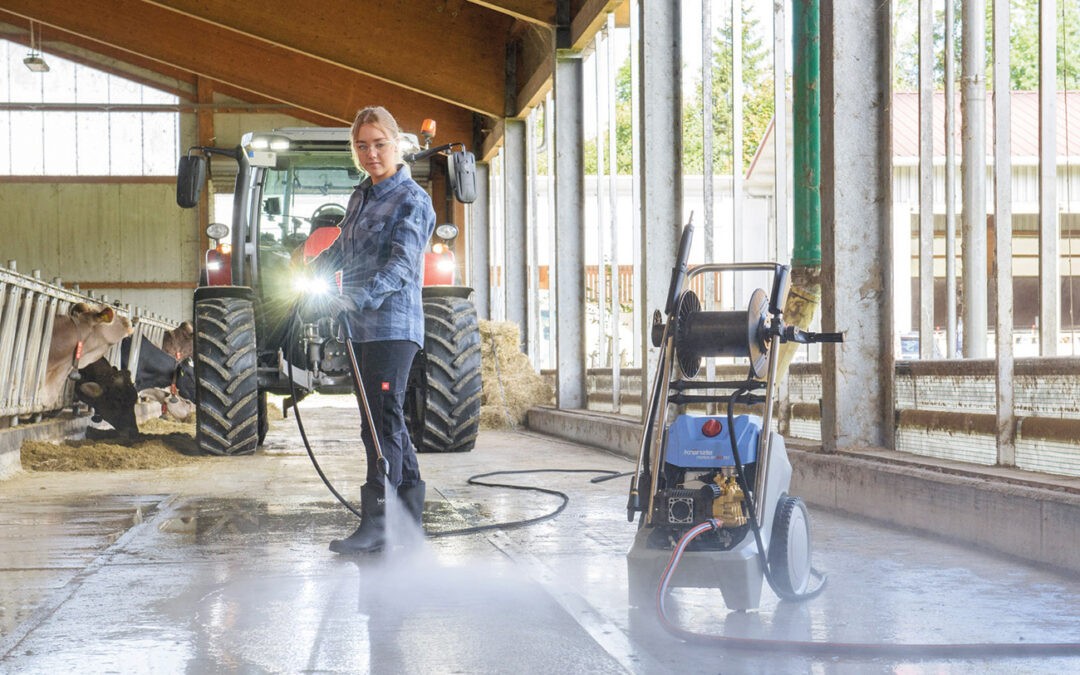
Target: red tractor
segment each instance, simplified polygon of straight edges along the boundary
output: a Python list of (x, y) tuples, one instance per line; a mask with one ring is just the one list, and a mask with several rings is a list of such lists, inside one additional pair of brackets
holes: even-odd
[[(194, 339), (198, 446), (205, 452), (220, 455), (250, 454), (261, 443), (268, 427), (267, 393), (287, 395), (286, 409), (311, 392), (352, 393), (352, 384), (347, 352), (339, 337), (338, 318), (328, 310), (324, 316), (294, 313), (296, 295), (310, 289), (305, 258), (317, 255), (319, 240), (332, 239), (354, 188), (364, 177), (351, 160), (348, 128), (297, 128), (246, 134), (237, 148), (195, 147), (179, 162), (177, 202), (182, 208), (197, 205), (209, 155), (227, 156), (237, 163), (231, 227), (214, 222), (206, 231), (215, 244), (206, 254), (205, 271), (194, 297)], [(472, 450), (478, 433), (481, 392), (481, 361), (478, 322), (470, 288), (454, 285), (456, 270), (453, 247), (459, 228), (448, 222), (437, 226), (425, 257), (425, 344), (413, 365), (406, 401), (406, 414), (414, 443), (420, 451), (455, 452)], [(421, 149), (412, 135), (405, 136), (415, 151), (406, 154), (414, 180), (429, 187), (432, 167), (447, 171), (450, 188), (459, 201), (469, 203), (475, 198), (474, 158), (457, 144)], [(436, 155), (444, 156), (447, 162), (430, 160)]]

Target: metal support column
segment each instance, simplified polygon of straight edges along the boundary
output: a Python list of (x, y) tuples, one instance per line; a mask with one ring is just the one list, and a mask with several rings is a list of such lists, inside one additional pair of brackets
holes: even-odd
[(1015, 466), (1014, 360), (1012, 338), (1013, 326), (1012, 250), (1011, 175), (1010, 133), (1011, 117), (1010, 93), (1009, 0), (993, 0), (993, 34), (994, 56), (993, 68), (994, 150), (994, 242), (995, 260), (994, 273), (996, 308), (996, 342), (995, 346), (996, 374), (996, 418), (997, 460), (999, 465)]
[[(742, 155), (743, 139), (743, 91), (742, 44), (743, 40), (742, 27), (742, 0), (731, 0), (732, 55), (731, 63), (732, 139), (732, 261), (748, 261), (745, 239), (752, 237), (758, 233), (750, 234), (743, 220), (743, 159)], [(741, 274), (730, 275), (735, 306), (738, 307), (751, 294), (746, 290), (755, 288), (751, 281), (753, 275)], [(713, 185), (705, 185), (705, 190), (711, 190)], [(711, 62), (708, 74), (711, 78)]]
[(845, 343), (823, 349), (822, 370), (823, 389), (822, 424), (823, 447), (827, 452), (851, 446), (894, 446), (893, 308), (889, 285), (892, 278), (891, 109), (890, 29), (892, 4), (889, 0), (871, 3), (847, 3), (841, 8), (832, 3), (822, 3), (821, 17), (822, 235), (822, 330), (845, 332)]
[(945, 358), (955, 358), (957, 349), (957, 319), (956, 256), (955, 252), (956, 226), (956, 209), (955, 188), (956, 182), (955, 129), (955, 96), (954, 11), (953, 2), (950, 0), (945, 3), (945, 66), (944, 85), (945, 107), (944, 117), (945, 125), (945, 200), (946, 206), (945, 219), (945, 257), (946, 346)]
[[(934, 94), (933, 69), (933, 15), (932, 0), (919, 0), (919, 205), (919, 288), (918, 305), (920, 309), (918, 318), (919, 346), (920, 359), (933, 359), (934, 343), (934, 233), (933, 154), (933, 98)], [(907, 238), (907, 232), (900, 232), (902, 237)]]
[(528, 242), (527, 229), (528, 218), (527, 207), (526, 124), (524, 120), (506, 118), (503, 154), (504, 161), (505, 245), (504, 267), (505, 309), (505, 320), (519, 325), (522, 351), (524, 352), (530, 327), (528, 323), (527, 246)]
[[(643, 296), (645, 311), (641, 312), (641, 335), (651, 335), (651, 311), (665, 307), (671, 270), (676, 257), (683, 217), (682, 210), (681, 34), (680, 30), (681, 0), (651, 0), (639, 4), (640, 47), (639, 52), (641, 80), (640, 113), (641, 123), (636, 141), (642, 149), (637, 176), (640, 183), (641, 207), (641, 259)], [(658, 355), (647, 339), (643, 344), (641, 362), (644, 373), (653, 373)], [(642, 377), (641, 397), (643, 402), (649, 399), (648, 377)]]
[(556, 59), (554, 74), (554, 126), (555, 232), (557, 255), (553, 256), (555, 287), (554, 309), (557, 358), (556, 404), (559, 409), (578, 409), (586, 407), (585, 345), (584, 220), (585, 209), (584, 166), (583, 68), (580, 54), (559, 52)]
[(773, 134), (775, 187), (773, 199), (775, 216), (775, 228), (774, 247), (771, 252), (772, 260), (785, 261), (790, 259), (788, 200), (791, 170), (788, 161), (787, 133), (788, 123), (788, 106), (786, 93), (787, 79), (787, 25), (785, 3), (777, 3), (773, 4), (773, 66), (774, 78), (773, 93), (774, 113)]
[(985, 136), (985, 0), (968, 0), (962, 4), (962, 85), (961, 90), (962, 138), (962, 241), (963, 353), (966, 358), (983, 358), (986, 354), (987, 322), (986, 159)]
[(490, 220), (491, 210), (489, 185), (490, 177), (490, 165), (485, 162), (478, 162), (476, 166), (476, 183), (477, 197), (471, 208), (471, 217), (467, 241), (469, 277), (467, 281), (474, 290), (473, 299), (479, 318), (487, 320), (491, 317), (490, 307), (491, 303), (490, 254)]
[(1056, 120), (1056, 78), (1057, 20), (1054, 0), (1040, 0), (1039, 5), (1039, 290), (1040, 305), (1039, 320), (1040, 354), (1044, 357), (1057, 355), (1060, 318), (1059, 229), (1056, 190), (1057, 175), (1055, 138)]

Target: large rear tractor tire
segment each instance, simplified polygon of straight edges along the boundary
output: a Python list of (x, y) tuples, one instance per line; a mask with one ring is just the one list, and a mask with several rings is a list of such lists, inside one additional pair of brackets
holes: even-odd
[(482, 391), (480, 334), (475, 306), (466, 298), (450, 296), (426, 296), (423, 301), (425, 317), (425, 347), (414, 362), (406, 398), (406, 416), (412, 441), (419, 452), (466, 452), (473, 449), (479, 431), (480, 409)]
[(215, 455), (242, 455), (254, 453), (259, 441), (259, 397), (257, 375), (255, 322), (253, 304), (247, 298), (216, 297), (198, 300), (195, 307), (194, 340), (197, 419), (196, 424), (196, 441), (203, 452)]

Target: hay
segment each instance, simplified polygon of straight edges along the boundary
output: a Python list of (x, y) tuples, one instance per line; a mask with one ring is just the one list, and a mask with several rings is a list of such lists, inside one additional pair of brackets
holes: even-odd
[(163, 418), (157, 418), (146, 420), (139, 425), (139, 431), (143, 434), (151, 434), (156, 435), (178, 433), (183, 433), (195, 437), (195, 432), (194, 413), (183, 422), (171, 420)]
[(276, 421), (285, 419), (282, 409), (277, 403), (270, 401), (267, 405), (267, 419), (270, 421)]
[[(165, 420), (151, 420), (142, 425), (143, 432), (128, 440), (122, 438), (73, 440), (57, 443), (29, 440), (24, 441), (21, 447), (21, 463), (24, 469), (30, 471), (69, 471), (102, 470), (108, 471), (158, 469), (183, 465), (203, 459), (193, 436), (193, 426)], [(160, 433), (146, 433), (149, 429)]]
[(549, 384), (535, 371), (528, 357), (520, 351), (520, 328), (512, 322), (480, 321), (483, 390), (480, 414), (481, 429), (513, 428), (523, 423), (528, 409), (537, 405), (544, 405), (552, 402), (554, 393)]

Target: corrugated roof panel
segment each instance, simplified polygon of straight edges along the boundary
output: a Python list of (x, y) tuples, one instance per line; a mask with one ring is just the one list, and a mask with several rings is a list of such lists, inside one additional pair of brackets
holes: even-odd
[[(1039, 113), (1038, 92), (1020, 91), (1011, 93), (1011, 157), (1038, 157), (1039, 139)], [(896, 92), (893, 96), (893, 158), (918, 159), (919, 108), (917, 92)], [(1080, 156), (1080, 91), (1057, 92), (1056, 109), (1056, 152), (1058, 157)], [(934, 95), (933, 126), (935, 158), (945, 157), (944, 119), (945, 111), (944, 93), (937, 91)], [(993, 92), (987, 95), (986, 138), (987, 155), (991, 156), (993, 145)], [(959, 94), (955, 104), (955, 147), (959, 156), (961, 126)]]

